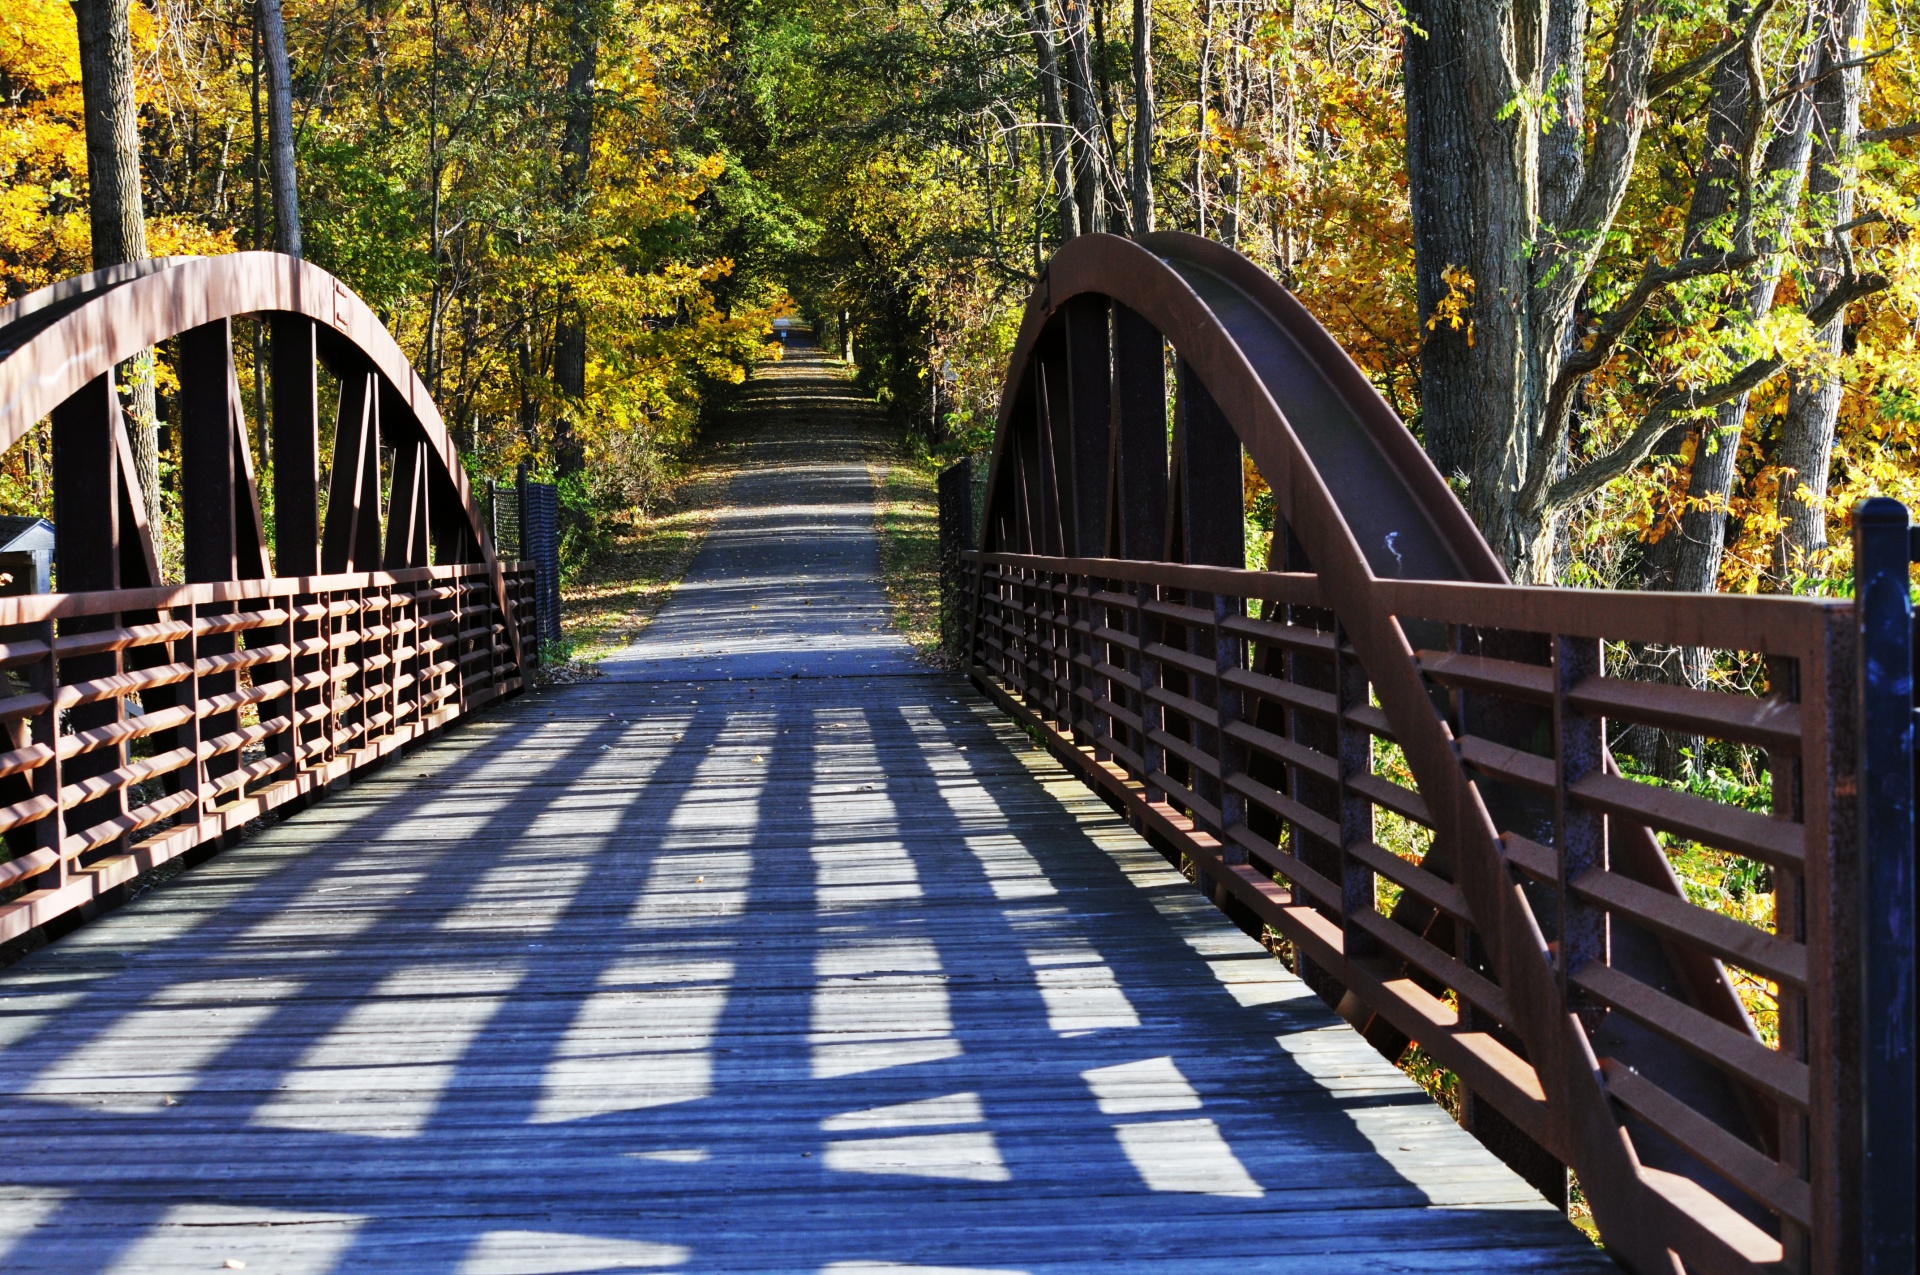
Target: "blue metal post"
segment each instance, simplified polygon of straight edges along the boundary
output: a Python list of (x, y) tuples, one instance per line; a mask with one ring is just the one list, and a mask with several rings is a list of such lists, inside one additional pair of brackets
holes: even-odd
[(1916, 1210), (1914, 637), (1909, 568), (1917, 544), (1906, 507), (1893, 500), (1876, 496), (1854, 509), (1855, 588), (1859, 649), (1859, 825), (1861, 912), (1862, 1271), (1869, 1275), (1911, 1275), (1916, 1266)]

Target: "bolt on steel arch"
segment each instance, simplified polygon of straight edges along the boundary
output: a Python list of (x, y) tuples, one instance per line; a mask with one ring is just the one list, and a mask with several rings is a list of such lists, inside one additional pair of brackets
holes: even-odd
[[(290, 801), (305, 797), (469, 711), (519, 690), (534, 653), (531, 569), (497, 560), (436, 406), (392, 338), (366, 304), (326, 270), (280, 254), (252, 252), (217, 257), (155, 259), (73, 278), (0, 308), (0, 450), (49, 422), (58, 593), (0, 599), (0, 727), (0, 827), (13, 857), (0, 865), (0, 942), (93, 902), (148, 870)], [(165, 341), (175, 345), (182, 585), (162, 582), (152, 513), (143, 503), (113, 375), (116, 365)], [(268, 545), (233, 356), (231, 320), (245, 315), (270, 325), (274, 543)], [(319, 368), (324, 364), (339, 385), (322, 525)]]
[[(1277, 282), (1229, 248), (1183, 234), (1075, 238), (1051, 262), (1031, 297), (1004, 386), (978, 550), (962, 555), (960, 657), (974, 680), (1172, 855), (1183, 857), (1221, 908), (1289, 947), (1305, 980), (1390, 1058), (1415, 1045), (1460, 1079), (1463, 1122), (1520, 1173), (1564, 1205), (1572, 1171), (1611, 1252), (1635, 1271), (1854, 1270), (1859, 1250), (1859, 904), (1852, 827), (1854, 623), (1851, 603), (1818, 599), (1651, 594), (1515, 586), (1409, 431), (1325, 330)], [(1608, 729), (1668, 732), (1744, 746), (1769, 776), (1768, 813), (1623, 774)], [(1745, 695), (1632, 679), (1608, 658), (1632, 644), (1710, 647), (1748, 660), (1764, 689)], [(1773, 893), (1770, 921), (1755, 924), (1690, 902), (1660, 837), (1751, 868)], [(1246, 570), (1243, 456), (1275, 493), (1270, 570)]]

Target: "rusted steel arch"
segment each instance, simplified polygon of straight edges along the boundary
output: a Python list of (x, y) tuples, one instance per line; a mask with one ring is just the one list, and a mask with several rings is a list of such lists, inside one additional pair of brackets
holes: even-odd
[[(1387, 598), (1393, 579), (1506, 585), (1505, 571), (1416, 441), (1343, 350), (1283, 288), (1237, 252), (1192, 236), (1159, 233), (1137, 243), (1103, 234), (1074, 239), (1054, 258), (1031, 295), (1002, 394), (982, 539), (983, 553), (1039, 555), (1067, 572), (1099, 576), (1099, 559), (1155, 560), (1238, 568), (1243, 562), (1241, 448), (1274, 490), (1277, 514), (1273, 566), (1317, 576), (1317, 593), (1360, 668), (1409, 764), (1436, 836), (1423, 866), (1459, 887), (1532, 1076), (1466, 1075), (1516, 1129), (1576, 1172), (1612, 1247), (1637, 1270), (1668, 1270), (1671, 1259), (1637, 1222), (1655, 1216), (1669, 1229), (1701, 1231), (1700, 1209), (1754, 1238), (1751, 1206), (1683, 1179), (1691, 1170), (1658, 1139), (1629, 1138), (1603, 1084), (1596, 1047), (1629, 1066), (1663, 1046), (1616, 1013), (1601, 1036), (1590, 1035), (1563, 988), (1537, 911), (1503, 854), (1501, 831), (1552, 820), (1552, 802), (1465, 767), (1453, 741), (1461, 728), (1524, 752), (1548, 721), (1545, 713), (1461, 694), (1450, 711), (1437, 703), (1414, 652), (1459, 649), (1545, 667), (1555, 660), (1534, 636), (1442, 626), (1396, 615)], [(1752, 1030), (1718, 964), (1666, 953), (1650, 938), (1616, 962), (1683, 992), (1709, 1018)], [(1700, 1065), (1666, 1073), (1701, 1107), (1746, 1110), (1764, 1146), (1773, 1112)], [(1615, 850), (1615, 869), (1657, 890), (1679, 892), (1650, 833), (1626, 824)], [(1079, 685), (1058, 713), (1081, 740), (1080, 698), (1103, 694), (1067, 653), (1068, 632), (1044, 646)], [(1175, 354), (1171, 440), (1163, 368), (1165, 345)], [(1278, 673), (1282, 652), (1255, 649), (1256, 672)], [(1225, 803), (1196, 772), (1194, 797)], [(1194, 594), (1187, 606), (1210, 607), (1209, 595)]]
[[(1274, 491), (1280, 514), (1296, 526), (1311, 561), (1351, 563), (1381, 577), (1506, 582), (1505, 571), (1420, 447), (1357, 366), (1296, 299), (1245, 257), (1208, 240), (1169, 231), (1135, 242), (1110, 235), (1078, 236), (1059, 252), (1042, 275), (1029, 302), (1004, 385), (988, 490), (989, 520), (982, 548), (1011, 550), (1014, 545), (997, 540), (993, 514), (1003, 498), (1003, 443), (1021, 405), (1034, 396), (1049, 337), (1080, 300), (1120, 305), (1166, 340), (1193, 372)], [(1332, 523), (1301, 516), (1312, 509), (1338, 513)]]
[[(425, 565), (436, 546), (441, 562), (495, 562), (461, 464), (430, 394), (378, 317), (343, 282), (311, 263), (273, 253), (251, 252), (212, 257), (156, 259), (69, 279), (0, 309), (0, 450), (15, 444), (41, 420), (54, 415), (57, 450), (67, 415), (92, 415), (107, 457), (125, 450), (107, 441), (121, 431), (110, 388), (113, 367), (143, 350), (179, 337), (182, 381), (182, 471), (189, 540), (195, 537), (197, 487), (196, 454), (212, 460), (211, 486), (232, 485), (237, 506), (232, 570), (222, 571), (223, 546), (215, 545), (205, 561), (188, 560), (189, 581)], [(237, 417), (227, 322), (239, 316), (261, 316), (273, 324), (277, 518), (282, 562), (269, 563), (258, 537), (257, 502), (244, 440), (225, 440), (214, 416)], [(325, 534), (310, 524), (318, 473), (313, 364), (317, 357), (341, 377), (341, 405)], [(395, 448), (390, 519), (379, 516), (380, 447)], [(144, 535), (149, 511), (140, 508), (137, 487), (115, 480), (128, 513)], [(159, 583), (150, 579), (86, 583), (85, 588)]]

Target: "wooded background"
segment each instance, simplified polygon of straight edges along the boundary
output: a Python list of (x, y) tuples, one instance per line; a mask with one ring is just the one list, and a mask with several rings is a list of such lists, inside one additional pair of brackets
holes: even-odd
[[(1074, 233), (1182, 228), (1235, 245), (1296, 290), (1408, 421), (1518, 577), (1629, 588), (1846, 591), (1845, 512), (1868, 491), (1920, 497), (1920, 248), (1915, 155), (1920, 59), (1913, 0), (1375, 0), (717, 0), (78, 0), (10, 0), (0, 24), (0, 280), (10, 296), (127, 256), (274, 247), (302, 252), (355, 287), (389, 323), (435, 393), (477, 479), (510, 477), (522, 464), (560, 481), (577, 532), (651, 503), (710, 413), (763, 353), (768, 319), (791, 306), (853, 350), (861, 379), (926, 446), (948, 456), (984, 446), (1011, 337), (1034, 271)], [(161, 505), (171, 504), (168, 353), (123, 375)], [(0, 464), (0, 505), (45, 512), (44, 441), (29, 440)], [(1250, 474), (1251, 549), (1262, 554), (1272, 504)], [(255, 397), (264, 336), (249, 333), (241, 379)]]

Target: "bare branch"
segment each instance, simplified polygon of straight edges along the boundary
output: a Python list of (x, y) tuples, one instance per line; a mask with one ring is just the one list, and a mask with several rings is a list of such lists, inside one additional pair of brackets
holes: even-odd
[(1691, 80), (1712, 70), (1722, 59), (1743, 45), (1742, 35), (1736, 34), (1729, 36), (1699, 55), (1667, 71), (1653, 76), (1647, 81), (1646, 100), (1651, 102)]
[[(1785, 368), (1785, 360), (1775, 355), (1752, 361), (1729, 378), (1712, 385), (1669, 392), (1656, 400), (1629, 438), (1612, 451), (1560, 479), (1545, 490), (1543, 511), (1552, 512), (1577, 502), (1641, 464), (1680, 415), (1716, 407), (1753, 390)], [(1815, 327), (1823, 326), (1854, 301), (1885, 289), (1891, 281), (1885, 276), (1872, 274), (1848, 277), (1805, 315)]]
[(1755, 260), (1756, 253), (1735, 251), (1682, 259), (1665, 268), (1649, 260), (1633, 290), (1597, 327), (1588, 344), (1565, 359), (1548, 393), (1543, 419), (1543, 431), (1522, 500), (1529, 504), (1539, 499), (1549, 479), (1551, 462), (1563, 436), (1572, 396), (1582, 378), (1604, 365), (1633, 322), (1662, 290), (1688, 280), (1741, 269)]
[(1859, 57), (1839, 62), (1823, 69), (1820, 73), (1781, 90), (1770, 100), (1769, 105), (1775, 105), (1797, 93), (1813, 86), (1830, 75), (1865, 66), (1896, 51), (1894, 46)]
[(1871, 144), (1906, 139), (1920, 134), (1920, 120), (1900, 125), (1864, 131), (1859, 134), (1859, 141), (1863, 144)]

